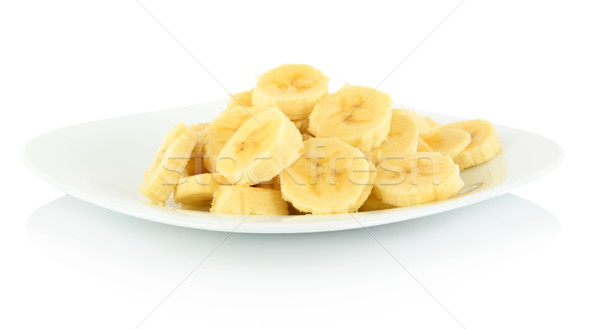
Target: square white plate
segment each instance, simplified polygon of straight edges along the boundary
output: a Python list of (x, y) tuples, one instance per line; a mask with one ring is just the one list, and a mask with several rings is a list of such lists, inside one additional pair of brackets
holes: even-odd
[[(29, 142), (23, 152), (23, 160), (32, 171), (51, 184), (76, 197), (108, 209), (136, 217), (172, 225), (209, 230), (254, 233), (293, 233), (331, 231), (373, 226), (421, 217), (469, 205), (504, 193), (517, 186), (544, 175), (559, 165), (563, 158), (563, 152), (557, 144), (543, 137), (517, 129), (495, 125), (503, 146), (503, 152), (489, 163), (461, 172), (466, 187), (456, 196), (448, 200), (410, 207), (349, 214), (310, 216), (256, 216), (220, 215), (207, 212), (178, 209), (174, 207), (159, 207), (150, 205), (138, 191), (142, 178), (142, 174), (150, 164), (163, 137), (169, 129), (178, 122), (193, 124), (212, 120), (225, 106), (225, 101), (220, 101), (86, 123), (59, 129), (40, 136)], [(442, 123), (465, 120), (439, 114), (416, 111)]]

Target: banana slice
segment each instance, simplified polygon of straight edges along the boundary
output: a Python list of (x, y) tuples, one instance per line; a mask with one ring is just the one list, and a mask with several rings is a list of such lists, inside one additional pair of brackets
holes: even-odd
[(280, 186), (278, 181), (277, 178), (279, 176), (275, 176), (274, 178), (268, 181), (261, 182), (251, 186), (256, 187), (258, 187), (272, 189), (280, 190)]
[(418, 152), (433, 152), (433, 149), (420, 137), (418, 142), (417, 151)]
[(457, 157), (471, 142), (471, 134), (464, 130), (460, 129), (446, 128), (448, 129), (438, 129), (433, 133), (423, 138), (424, 142), (435, 152), (439, 152), (445, 155), (447, 155), (453, 158)]
[(454, 129), (461, 129), (467, 131), (471, 136), (471, 140), (467, 147), (458, 155), (453, 159), (459, 166), (461, 170), (466, 169), (481, 164), (490, 160), (500, 153), (502, 149), (501, 144), (494, 127), (490, 122), (483, 120), (469, 120), (448, 124), (440, 127), (439, 130)]
[(303, 141), (311, 138), (313, 138), (315, 137), (309, 134), (302, 134), (302, 139)]
[(368, 211), (383, 210), (385, 209), (396, 208), (396, 206), (384, 203), (381, 199), (380, 199), (372, 192), (359, 209), (360, 212)]
[(293, 165), (283, 171), (279, 176), (283, 198), (292, 203), (295, 208), (303, 212), (315, 214), (328, 214), (354, 212), (361, 206), (370, 193), (375, 176), (375, 168), (358, 149), (347, 144), (337, 139), (327, 138), (312, 138), (303, 142), (304, 146), (304, 153)]
[(187, 205), (196, 205), (208, 202), (212, 200), (214, 194), (220, 185), (229, 184), (221, 175), (209, 173), (205, 173), (192, 176), (181, 178), (179, 184), (175, 187), (173, 195), (175, 202)]
[(240, 92), (229, 96), (229, 101), (227, 105), (226, 109), (229, 109), (234, 107), (241, 106), (247, 108), (254, 106), (253, 105), (252, 100), (252, 96), (253, 90), (249, 90), (247, 91)]
[(443, 200), (455, 195), (462, 188), (464, 184), (460, 176), (459, 168), (453, 161), (451, 157), (442, 155), (438, 153), (423, 153), (408, 154), (402, 159), (387, 159), (378, 166), (374, 189), (375, 195), (385, 203), (397, 206), (408, 206), (420, 204), (432, 201)]
[(192, 151), (190, 155), (190, 158), (187, 164), (184, 174), (188, 176), (192, 176), (198, 174), (204, 173), (205, 169), (203, 163), (204, 151), (204, 147), (208, 133), (208, 128), (211, 123), (202, 123), (190, 126), (190, 128), (194, 133), (196, 137), (197, 142)]
[(192, 151), (197, 142), (196, 136), (190, 128), (180, 122), (167, 134), (162, 143), (151, 166), (144, 174), (144, 178), (140, 188), (140, 192), (154, 203), (161, 205), (169, 198), (174, 188), (177, 184), (185, 169)]
[(214, 200), (210, 211), (213, 213), (235, 214), (258, 215), (289, 215), (288, 204), (282, 198), (280, 191), (273, 189), (235, 185), (224, 185), (219, 187), (214, 195)]
[(311, 66), (303, 64), (286, 64), (277, 67), (260, 76), (252, 94), (252, 103), (277, 107), (291, 119), (294, 120), (306, 119), (310, 114), (316, 102), (321, 98), (328, 93), (328, 85), (329, 79), (318, 70)]
[(420, 135), (426, 135), (432, 132), (432, 130), (435, 126), (435, 121), (427, 117), (418, 115), (415, 111), (409, 109), (403, 108), (398, 109), (393, 109), (403, 113), (406, 115), (410, 116), (414, 119), (417, 124), (417, 126)]
[(300, 133), (289, 119), (278, 108), (271, 108), (255, 115), (255, 120), (248, 119), (224, 145), (219, 154), (217, 161), (217, 172), (225, 177), (231, 184), (250, 185), (270, 180), (295, 161), (300, 155), (302, 148), (302, 138)]
[(309, 124), (309, 120), (307, 119), (303, 119), (301, 120), (292, 120), (292, 121), (301, 134), (309, 134), (308, 129)]
[(385, 93), (371, 88), (346, 84), (335, 93), (322, 98), (315, 106), (309, 120), (309, 130), (314, 136), (322, 138), (337, 138), (353, 146), (358, 147), (362, 152), (367, 152), (381, 144), (386, 138), (390, 130), (392, 99)]
[(253, 187), (259, 187), (273, 189), (280, 190), (280, 187), (279, 176), (276, 176), (271, 179), (271, 180), (258, 183), (258, 184), (253, 185)]
[(189, 126), (189, 128), (193, 131), (198, 134), (202, 134), (204, 135), (201, 135), (205, 137), (206, 133), (203, 134), (203, 132), (205, 132), (210, 124), (209, 122), (203, 122), (205, 123), (200, 123)]
[(429, 128), (429, 132), (427, 133), (431, 133), (432, 132), (440, 126), (440, 123), (431, 118), (427, 116), (419, 116), (424, 120), (422, 121), (426, 122)]
[(236, 106), (224, 112), (211, 123), (207, 131), (206, 143), (204, 148), (205, 154), (204, 161), (204, 165), (209, 172), (216, 172), (217, 159), (220, 152), (224, 145), (245, 122), (250, 119), (256, 121), (256, 115), (270, 108), (266, 106), (258, 106), (248, 107)]
[(390, 128), (388, 138), (380, 146), (371, 150), (369, 158), (377, 164), (385, 157), (397, 157), (404, 154), (413, 153), (417, 151), (419, 139), (419, 130), (417, 120), (413, 115), (402, 110), (393, 109), (392, 114)]

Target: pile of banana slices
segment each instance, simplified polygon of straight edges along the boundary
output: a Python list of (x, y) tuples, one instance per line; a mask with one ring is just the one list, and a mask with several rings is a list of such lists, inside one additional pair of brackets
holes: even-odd
[(162, 205), (173, 196), (174, 202), (187, 207), (210, 204), (210, 211), (215, 213), (265, 215), (311, 214), (319, 215), (375, 210), (416, 205), (450, 198), (463, 188), (460, 171), (483, 163), (495, 157), (501, 150), (501, 144), (492, 124), (483, 120), (471, 120), (441, 125), (433, 120), (406, 109), (395, 109), (389, 95), (373, 88), (347, 84), (334, 93), (328, 91), (329, 79), (314, 67), (302, 64), (284, 64), (261, 75), (254, 89), (232, 95), (226, 109), (212, 122), (186, 126), (180, 122), (166, 136), (151, 167), (146, 171), (140, 192), (155, 204)]

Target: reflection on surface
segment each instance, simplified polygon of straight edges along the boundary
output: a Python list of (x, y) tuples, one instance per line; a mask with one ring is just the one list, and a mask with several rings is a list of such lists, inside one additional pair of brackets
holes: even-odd
[[(28, 233), (33, 242), (46, 253), (68, 266), (91, 275), (139, 278), (141, 276), (158, 275), (171, 269), (181, 275), (193, 267), (225, 238), (228, 233), (188, 229), (142, 220), (117, 213), (92, 205), (69, 196), (65, 196), (41, 207), (33, 213), (28, 222)], [(408, 267), (421, 275), (434, 276), (439, 272), (449, 273), (479, 266), (486, 266), (539, 247), (554, 238), (559, 232), (559, 223), (551, 213), (522, 198), (508, 194), (467, 207), (418, 219), (369, 228), (370, 232), (391, 252)], [(363, 229), (325, 233), (268, 235), (262, 234), (233, 234), (210, 259), (211, 265), (234, 270), (270, 271), (285, 268), (290, 271), (306, 271), (311, 268), (333, 266), (350, 267), (360, 264), (367, 268), (374, 255), (386, 259), (387, 255)]]

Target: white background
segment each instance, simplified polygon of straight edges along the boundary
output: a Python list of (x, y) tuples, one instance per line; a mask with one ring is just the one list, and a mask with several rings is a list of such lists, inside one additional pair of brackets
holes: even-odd
[[(37, 179), (24, 168), (19, 157), (24, 143), (42, 132), (90, 120), (137, 113), (225, 98), (227, 92), (134, 1), (3, 1), (0, 5), (0, 92), (2, 160), (2, 213), (0, 224), (0, 328), (134, 328), (141, 323), (140, 328), (400, 328), (458, 328), (462, 326), (363, 230), (323, 234), (276, 236), (235, 234), (213, 253), (152, 315), (142, 322), (223, 238), (223, 233), (196, 231), (145, 222), (106, 211), (69, 197)], [(375, 228), (373, 234), (465, 328), (599, 328), (600, 290), (598, 187), (597, 114), (600, 110), (600, 9), (596, 1), (465, 1), (380, 87), (400, 103), (435, 112), (489, 120), (539, 133), (556, 141), (565, 149), (566, 160), (556, 171), (505, 196), (448, 214)], [(296, 1), (215, 1), (211, 2), (143, 0), (149, 11), (231, 92), (252, 88), (255, 76), (280, 63), (299, 62), (315, 65), (332, 78), (332, 91), (345, 82), (376, 86), (458, 5), (459, 1)]]

